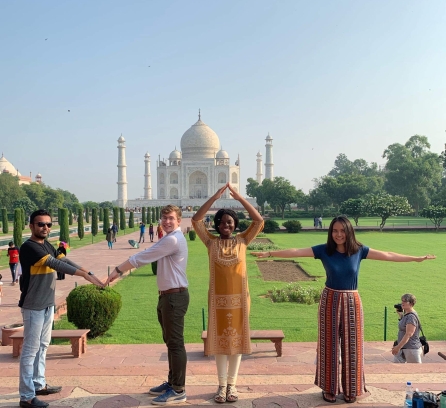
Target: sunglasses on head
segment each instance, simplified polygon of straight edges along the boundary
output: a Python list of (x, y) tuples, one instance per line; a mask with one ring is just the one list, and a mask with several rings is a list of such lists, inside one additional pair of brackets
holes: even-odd
[(47, 223), (43, 222), (38, 222), (34, 224), (37, 224), (39, 227), (44, 228), (42, 227), (47, 226), (49, 228), (53, 227), (52, 226), (52, 223), (51, 222)]

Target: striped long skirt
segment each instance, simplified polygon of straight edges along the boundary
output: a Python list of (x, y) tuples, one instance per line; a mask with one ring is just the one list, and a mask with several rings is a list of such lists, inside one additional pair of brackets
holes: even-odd
[(317, 366), (315, 384), (327, 393), (338, 395), (341, 391), (339, 384), (339, 366), (341, 363), (341, 379), (342, 391), (346, 397), (360, 396), (365, 390), (363, 339), (363, 316), (362, 303), (358, 291), (354, 290), (346, 291), (341, 291), (325, 288), (322, 293), (319, 305), (319, 314), (317, 360)]

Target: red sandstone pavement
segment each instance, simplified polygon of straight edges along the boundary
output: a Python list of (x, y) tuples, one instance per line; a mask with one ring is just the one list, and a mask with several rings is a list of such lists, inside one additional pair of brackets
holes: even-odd
[[(147, 393), (149, 388), (166, 380), (167, 366), (166, 346), (158, 344), (143, 344), (139, 345), (90, 345), (85, 356), (75, 359), (70, 353), (70, 346), (50, 345), (47, 356), (47, 379), (50, 384), (63, 386), (62, 393), (41, 398), (51, 403), (50, 407), (95, 408), (148, 407), (152, 398)], [(322, 401), (320, 389), (313, 385), (315, 370), (315, 343), (284, 343), (282, 357), (277, 357), (272, 342), (254, 343), (253, 355), (243, 357), (238, 381), (239, 401), (228, 406), (261, 408), (265, 407), (308, 408), (319, 406), (333, 406)], [(426, 356), (422, 365), (393, 364), (390, 350), (392, 342), (369, 342), (365, 343), (366, 381), (369, 392), (354, 404), (363, 407), (393, 407), (402, 405), (405, 382), (409, 380), (421, 390), (440, 391), (446, 388), (446, 361), (437, 355), (438, 351), (446, 352), (446, 341), (431, 342), (431, 352)], [(188, 361), (187, 376), (187, 401), (184, 405), (193, 406), (216, 405), (212, 399), (217, 386), (216, 368), (212, 357), (203, 357), (203, 344), (187, 344)], [(87, 246), (70, 252), (69, 256), (76, 262), (92, 270), (102, 279), (106, 279), (108, 266), (112, 267), (126, 259), (136, 251), (129, 246), (128, 239), (138, 239), (139, 231), (125, 236), (119, 236), (113, 250), (108, 250), (106, 242)], [(2, 346), (0, 350), (0, 407), (17, 407), (19, 399), (18, 390), (18, 359), (12, 358), (12, 346)], [(22, 321), (17, 303), (19, 293), (18, 287), (5, 285), (3, 303), (0, 307), (0, 325)], [(76, 281), (83, 285), (85, 280), (68, 276), (65, 280), (57, 282), (57, 303), (62, 304)], [(183, 230), (189, 225), (190, 219), (184, 219), (182, 225)], [(4, 276), (9, 277), (9, 270), (1, 271)], [(337, 404), (345, 404), (340, 395)], [(144, 248), (152, 244), (145, 242), (140, 248)]]

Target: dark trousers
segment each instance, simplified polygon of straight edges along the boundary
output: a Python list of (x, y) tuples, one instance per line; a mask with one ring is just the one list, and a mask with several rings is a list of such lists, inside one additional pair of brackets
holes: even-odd
[(16, 278), (16, 274), (18, 263), (9, 263), (12, 278), (12, 282), (15, 282)]
[(185, 389), (185, 384), (187, 356), (184, 344), (184, 318), (188, 308), (189, 302), (189, 292), (186, 290), (182, 292), (163, 295), (160, 295), (157, 308), (158, 320), (161, 326), (163, 338), (168, 350), (168, 359), (169, 367), (168, 382), (176, 392)]

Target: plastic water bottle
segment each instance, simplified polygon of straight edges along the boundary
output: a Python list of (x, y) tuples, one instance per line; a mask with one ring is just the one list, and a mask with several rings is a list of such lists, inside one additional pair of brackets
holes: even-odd
[(442, 391), (440, 398), (440, 408), (446, 408), (446, 390)]
[(404, 404), (404, 408), (412, 408), (413, 389), (412, 384), (409, 380), (406, 384), (405, 399)]

